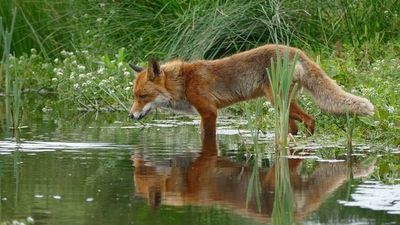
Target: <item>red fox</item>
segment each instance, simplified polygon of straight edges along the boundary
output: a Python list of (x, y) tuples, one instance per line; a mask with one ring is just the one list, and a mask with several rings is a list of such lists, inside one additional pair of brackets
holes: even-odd
[[(138, 120), (145, 116), (154, 109), (159, 107), (170, 108), (174, 110), (192, 113), (199, 113), (201, 117), (201, 130), (202, 136), (216, 137), (216, 129), (217, 110), (235, 103), (264, 96), (273, 104), (272, 90), (267, 71), (271, 66), (271, 57), (276, 63), (277, 47), (281, 55), (285, 49), (289, 47), (289, 54), (292, 59), (296, 52), (299, 58), (295, 68), (293, 80), (310, 92), (315, 102), (321, 109), (334, 114), (343, 114), (347, 111), (352, 114), (363, 115), (374, 115), (374, 107), (369, 100), (348, 93), (338, 86), (335, 81), (328, 77), (322, 69), (299, 49), (280, 45), (269, 44), (227, 57), (215, 60), (202, 60), (187, 62), (179, 60), (172, 61), (161, 65), (154, 59), (149, 60), (147, 69), (131, 64), (132, 69), (138, 73), (133, 88), (134, 102), (129, 114), (130, 118)], [(290, 133), (295, 134), (299, 131), (295, 121), (299, 121), (304, 123), (309, 134), (313, 134), (315, 127), (315, 119), (306, 113), (299, 105), (294, 98), (290, 104), (289, 123)]]

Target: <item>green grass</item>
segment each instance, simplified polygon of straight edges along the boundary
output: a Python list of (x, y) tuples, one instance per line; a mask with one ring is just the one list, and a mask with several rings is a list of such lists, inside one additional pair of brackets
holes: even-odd
[[(13, 9), (17, 10), (18, 16), (15, 21), (15, 29), (13, 35), (13, 42), (11, 47), (12, 51), (16, 56), (20, 56), (25, 53), (29, 53), (30, 49), (35, 48), (39, 50), (44, 56), (52, 56), (56, 53), (57, 54), (64, 48), (69, 48), (73, 47), (73, 43), (71, 43), (71, 39), (76, 38), (78, 27), (74, 22), (73, 12), (75, 11), (74, 6), (74, 1), (70, 0), (34, 0), (30, 1), (22, 0), (0, 0), (0, 17), (4, 17), (4, 24), (10, 24), (12, 19)], [(2, 46), (0, 46), (0, 51), (2, 50)]]
[[(358, 1), (343, 0), (320, 3), (312, 0), (262, 1), (217, 0), (205, 1), (159, 0), (153, 1), (145, 0), (133, 2), (127, 0), (117, 1), (93, 1), (73, 0), (63, 1), (37, 0), (32, 1), (16, 0), (1, 0), (0, 16), (5, 17), (5, 22), (9, 23), (12, 14), (10, 9), (16, 7), (20, 15), (16, 22), (15, 41), (12, 46), (18, 57), (32, 48), (39, 49), (41, 54), (53, 55), (58, 53), (63, 49), (70, 51), (84, 46), (100, 53), (123, 47), (129, 48), (129, 56), (137, 61), (145, 60), (150, 55), (166, 58), (179, 57), (187, 59), (194, 58), (212, 58), (274, 41), (273, 34), (277, 33), (281, 43), (286, 41), (286, 33), (292, 33), (290, 41), (293, 45), (310, 49), (332, 49), (337, 40), (357, 48), (367, 48), (371, 55), (379, 54), (383, 43), (399, 38), (400, 24), (400, 2), (396, 0), (372, 1), (374, 0)], [(365, 43), (375, 43), (366, 47)]]
[(296, 64), (297, 64), (298, 57), (297, 52), (292, 59), (289, 55), (289, 48), (284, 48), (282, 54), (277, 45), (276, 50), (277, 57), (275, 63), (273, 58), (271, 58), (271, 69), (267, 71), (269, 80), (271, 84), (273, 95), (274, 102), (275, 112), (277, 112), (275, 116), (275, 143), (277, 151), (286, 150), (288, 144), (287, 139), (289, 130), (288, 128), (289, 114), (290, 104), (292, 100), (298, 89), (298, 86), (292, 82)]

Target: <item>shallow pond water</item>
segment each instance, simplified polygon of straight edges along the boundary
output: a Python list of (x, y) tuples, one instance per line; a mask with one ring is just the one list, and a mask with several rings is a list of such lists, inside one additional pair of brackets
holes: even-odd
[[(86, 113), (76, 114), (49, 112), (44, 113), (39, 109), (32, 109), (30, 114), (24, 112), (22, 126), (19, 135), (20, 143), (16, 143), (2, 128), (0, 135), (0, 224), (55, 224), (59, 225), (84, 224), (232, 224), (270, 224), (274, 198), (274, 163), (272, 147), (273, 133), (262, 134), (262, 148), (267, 150), (257, 161), (252, 160), (253, 153), (248, 131), (237, 126), (246, 122), (220, 118), (217, 143), (201, 143), (198, 134), (198, 119), (183, 119), (178, 117), (149, 121), (145, 126), (126, 121), (126, 115), (121, 113), (105, 114)], [(290, 178), (296, 206), (294, 213), (297, 222), (303, 224), (400, 224), (400, 186), (387, 185), (374, 179), (374, 167), (380, 159), (367, 157), (365, 145), (360, 147), (351, 165), (342, 157), (325, 158), (315, 153), (322, 151), (336, 151), (337, 145), (327, 147), (311, 145), (294, 148), (297, 153), (288, 159)], [(249, 196), (248, 189), (256, 167), (259, 188), (258, 196)], [(354, 179), (349, 179), (350, 171)]]

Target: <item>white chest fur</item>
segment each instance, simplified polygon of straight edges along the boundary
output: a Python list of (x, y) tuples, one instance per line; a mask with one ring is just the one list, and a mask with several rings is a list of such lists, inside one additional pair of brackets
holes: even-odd
[(171, 103), (168, 108), (172, 109), (172, 110), (184, 113), (191, 114), (197, 114), (197, 110), (187, 101), (177, 101), (175, 102), (171, 102)]

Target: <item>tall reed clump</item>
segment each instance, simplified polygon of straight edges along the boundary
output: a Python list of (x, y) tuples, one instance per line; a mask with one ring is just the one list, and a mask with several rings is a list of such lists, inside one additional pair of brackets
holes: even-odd
[[(68, 0), (64, 1), (44, 0), (36, 0), (32, 1), (20, 0), (1, 0), (0, 15), (6, 24), (10, 24), (13, 19), (13, 9), (18, 9), (18, 18), (15, 18), (15, 28), (13, 34), (13, 41), (11, 47), (17, 57), (29, 52), (33, 48), (37, 49), (39, 53), (47, 58), (59, 53), (61, 49), (72, 48), (79, 44), (75, 41), (78, 39), (80, 27), (78, 20), (81, 19), (73, 16), (76, 10), (80, 10), (75, 7), (77, 2), (84, 2), (81, 0), (74, 1)], [(84, 1), (88, 4), (93, 4), (93, 1)], [(2, 51), (2, 47), (0, 44), (0, 51)]]
[(289, 53), (289, 47), (284, 48), (281, 52), (277, 45), (276, 52), (276, 62), (271, 58), (271, 69), (268, 73), (273, 93), (274, 105), (276, 113), (275, 116), (275, 144), (276, 148), (275, 169), (275, 184), (274, 205), (272, 215), (273, 224), (295, 224), (294, 211), (295, 207), (294, 196), (291, 185), (290, 178), (288, 160), (285, 156), (288, 154), (288, 127), (290, 103), (295, 92), (296, 92), (297, 86), (292, 84), (295, 68), (298, 58), (297, 52), (292, 58)]
[(289, 54), (289, 47), (284, 48), (281, 56), (281, 51), (277, 45), (276, 53), (277, 55), (275, 63), (273, 58), (271, 58), (271, 71), (267, 70), (268, 75), (271, 85), (273, 94), (274, 106), (276, 112), (275, 123), (275, 144), (277, 150), (285, 150), (288, 144), (287, 140), (289, 129), (288, 130), (289, 113), (290, 105), (293, 95), (296, 93), (298, 86), (297, 84), (292, 85), (293, 76), (295, 71), (295, 67), (298, 59), (298, 54), (296, 53), (292, 58)]
[(3, 52), (0, 65), (0, 81), (4, 80), (5, 109), (5, 126), (6, 133), (10, 127), (12, 127), (14, 136), (18, 138), (16, 130), (18, 129), (19, 125), (20, 112), (21, 102), (21, 93), (22, 85), (20, 80), (17, 75), (13, 76), (10, 67), (10, 63), (9, 59), (11, 54), (11, 45), (15, 26), (15, 22), (17, 11), (14, 7), (13, 14), (10, 29), (9, 31), (3, 27), (3, 20), (0, 16), (0, 39), (3, 43)]
[[(89, 10), (81, 10), (79, 16), (87, 18), (82, 21), (82, 26), (94, 39), (88, 41), (87, 46), (103, 49), (126, 47), (130, 49), (130, 56), (139, 61), (143, 61), (150, 55), (156, 56), (167, 59), (177, 57), (184, 59), (215, 58), (228, 54), (255, 47), (263, 43), (272, 43), (272, 31), (281, 29), (278, 18), (284, 18), (287, 22), (297, 12), (284, 8), (278, 0), (266, 1), (243, 1), (239, 0), (225, 1), (216, 0), (204, 1), (157, 0), (153, 1), (146, 0), (139, 3), (130, 1), (122, 1), (91, 5)], [(84, 7), (85, 3), (81, 2), (80, 7)]]
[(16, 14), (16, 9), (14, 9), (13, 14), (13, 19), (11, 23), (10, 31), (9, 31), (3, 27), (3, 19), (4, 18), (0, 17), (0, 39), (3, 45), (3, 49), (1, 61), (0, 66), (0, 81), (4, 89), (5, 101), (5, 131), (7, 132), (12, 122), (11, 108), (11, 104), (9, 96), (11, 95), (11, 77), (9, 71), (10, 70), (9, 59), (11, 48), (12, 34), (14, 29)]

